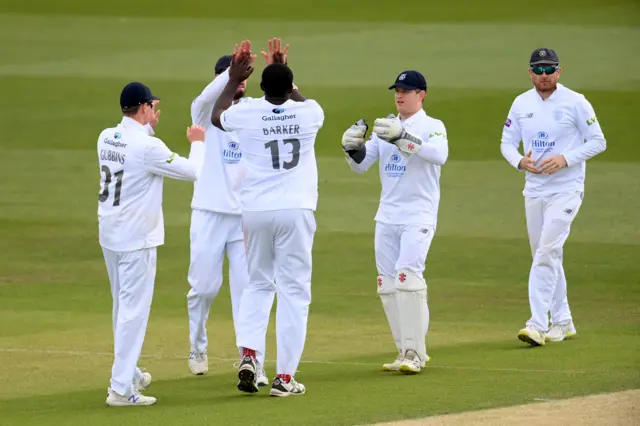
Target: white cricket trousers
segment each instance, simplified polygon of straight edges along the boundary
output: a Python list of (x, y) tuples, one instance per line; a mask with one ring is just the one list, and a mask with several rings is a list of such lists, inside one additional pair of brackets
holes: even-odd
[[(400, 325), (401, 307), (397, 306), (396, 294), (398, 290), (396, 276), (401, 271), (410, 271), (424, 281), (426, 288), (426, 282), (423, 276), (427, 257), (435, 232), (435, 228), (429, 225), (411, 224), (389, 224), (382, 222), (376, 222), (375, 233), (375, 257), (378, 274), (378, 293), (382, 301), (396, 347), (400, 351), (402, 346)], [(424, 333), (426, 336), (429, 326), (429, 313), (428, 304), (425, 299)]]
[(528, 234), (533, 260), (530, 272), (528, 286), (530, 307), (532, 316), (526, 325), (532, 325), (540, 330), (545, 331), (549, 328), (549, 312), (553, 324), (564, 323), (572, 320), (567, 295), (567, 284), (563, 267), (563, 246), (570, 233), (570, 227), (582, 204), (583, 192), (572, 192), (570, 193), (561, 193), (540, 197), (525, 197), (525, 206)]
[[(206, 326), (211, 306), (221, 287), (223, 279), (223, 260), (226, 252), (229, 264), (229, 281), (234, 329), (237, 329), (239, 307), (242, 293), (249, 283), (241, 215), (226, 214), (194, 209), (192, 213), (190, 232), (190, 265), (188, 275), (188, 281), (191, 288), (187, 296), (191, 348), (200, 352), (207, 350), (208, 344), (208, 338)], [(263, 365), (266, 342), (264, 340), (256, 349), (258, 361)], [(273, 296), (264, 300), (265, 306), (270, 312), (273, 303)]]
[(142, 349), (151, 307), (156, 271), (157, 252), (155, 247), (127, 252), (117, 252), (109, 250), (103, 247), (102, 249), (111, 286), (113, 305), (114, 361), (112, 369), (111, 386), (112, 390), (123, 396), (130, 396), (133, 392), (133, 384), (134, 378), (139, 379), (142, 374), (137, 365)]
[(241, 351), (244, 348), (255, 349), (264, 343), (270, 311), (270, 307), (265, 301), (271, 300), (277, 292), (276, 327), (277, 357), (277, 374), (295, 375), (301, 358), (306, 338), (308, 314), (311, 300), (312, 250), (316, 224), (313, 211), (304, 209), (281, 210), (243, 213), (243, 226), (247, 248), (247, 257), (250, 280), (249, 286), (242, 294), (237, 332), (237, 345)]

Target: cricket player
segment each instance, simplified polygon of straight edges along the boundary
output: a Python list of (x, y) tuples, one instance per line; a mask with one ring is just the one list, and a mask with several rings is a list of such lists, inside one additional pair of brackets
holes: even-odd
[[(518, 335), (519, 339), (533, 346), (544, 345), (546, 341), (558, 342), (575, 335), (576, 331), (567, 299), (567, 286), (563, 265), (563, 246), (569, 235), (570, 227), (580, 208), (583, 201), (586, 161), (606, 149), (606, 142), (593, 108), (583, 95), (573, 91), (558, 83), (562, 71), (556, 51), (548, 48), (538, 48), (530, 55), (529, 74), (534, 87), (520, 95), (513, 102), (503, 129), (501, 145), (501, 151), (506, 160), (517, 169), (525, 172), (524, 198), (528, 233), (533, 260), (529, 276), (529, 301), (532, 316)], [(523, 141), (524, 156), (517, 150)], [(549, 327), (549, 311), (551, 315), (551, 327)]]
[[(223, 131), (212, 125), (211, 118), (213, 107), (229, 80), (228, 68), (231, 63), (232, 55), (220, 57), (215, 66), (215, 78), (192, 103), (191, 109), (192, 123), (206, 128), (206, 142), (202, 173), (194, 185), (190, 234), (191, 246), (191, 258), (188, 279), (191, 288), (187, 296), (191, 347), (188, 364), (191, 372), (196, 375), (205, 375), (209, 369), (207, 352), (208, 340), (206, 325), (211, 305), (222, 285), (223, 273), (222, 269), (225, 251), (229, 262), (229, 281), (232, 305), (233, 323), (237, 326), (240, 296), (250, 281), (246, 262), (239, 190), (246, 171), (243, 163), (236, 133)], [(268, 385), (269, 381), (263, 368), (266, 341), (257, 348), (258, 386)], [(233, 97), (233, 104), (245, 102), (246, 79), (240, 83)], [(264, 300), (265, 306), (272, 307), (274, 299), (272, 295)]]
[(197, 126), (187, 129), (187, 136), (192, 145), (188, 160), (173, 152), (159, 139), (151, 136), (160, 112), (154, 110), (159, 98), (155, 97), (147, 86), (134, 81), (123, 88), (120, 100), (123, 118), (117, 126), (103, 130), (97, 140), (97, 151), (101, 176), (98, 209), (99, 237), (111, 286), (113, 302), (114, 359), (111, 381), (106, 400), (107, 406), (131, 406), (156, 404), (156, 398), (142, 395), (141, 391), (147, 388), (151, 381), (151, 375), (140, 370), (137, 366), (144, 340), (152, 299), (156, 270), (156, 247), (164, 243), (164, 228), (162, 208), (163, 177), (192, 181), (197, 179), (204, 149), (205, 129)]
[(238, 390), (251, 393), (259, 391), (256, 382), (256, 350), (264, 342), (270, 308), (263, 302), (277, 292), (278, 299), (276, 315), (277, 375), (272, 384), (270, 395), (279, 397), (305, 394), (305, 387), (294, 378), (304, 347), (311, 294), (312, 248), (316, 225), (314, 216), (318, 194), (318, 178), (314, 147), (316, 136), (324, 121), (323, 109), (314, 101), (305, 99), (293, 85), (293, 73), (286, 64), (286, 57), (280, 47), (273, 55), (274, 61), (263, 70), (261, 85), (265, 97), (233, 105), (232, 100), (239, 86), (253, 71), (250, 42), (243, 42), (229, 70), (229, 81), (214, 108), (212, 122), (222, 130), (236, 132), (247, 169), (247, 173), (240, 193), (250, 281), (242, 296), (237, 327), (237, 344), (243, 353), (238, 373)]
[(360, 120), (343, 133), (342, 144), (350, 166), (356, 173), (364, 173), (378, 160), (382, 188), (379, 207), (375, 219), (375, 255), (378, 273), (377, 290), (399, 354), (394, 362), (382, 365), (384, 371), (399, 371), (405, 374), (418, 374), (429, 359), (426, 349), (426, 338), (429, 322), (429, 313), (427, 301), (427, 285), (423, 275), (427, 255), (436, 230), (440, 193), (441, 168), (448, 158), (448, 144), (446, 130), (443, 122), (427, 115), (423, 108), (427, 87), (425, 77), (417, 71), (404, 71), (398, 75), (395, 82), (389, 89), (395, 90), (395, 103), (399, 115), (375, 120), (372, 134), (366, 144), (364, 139), (368, 127), (365, 120)]

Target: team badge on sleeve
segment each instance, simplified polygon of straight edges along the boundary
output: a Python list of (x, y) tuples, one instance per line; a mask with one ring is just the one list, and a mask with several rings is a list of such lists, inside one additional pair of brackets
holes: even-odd
[(505, 127), (510, 127), (512, 122), (509, 118), (508, 118), (505, 123)]

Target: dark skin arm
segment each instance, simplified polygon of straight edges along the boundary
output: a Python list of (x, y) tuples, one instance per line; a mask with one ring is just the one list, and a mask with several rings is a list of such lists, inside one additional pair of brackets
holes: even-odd
[(214, 126), (224, 131), (220, 119), (223, 112), (230, 108), (233, 103), (235, 93), (242, 82), (248, 78), (254, 70), (252, 64), (256, 56), (251, 54), (251, 43), (248, 41), (242, 41), (239, 51), (237, 44), (234, 50), (232, 63), (229, 69), (229, 81), (215, 104), (212, 112), (211, 121)]
[(213, 108), (211, 120), (213, 125), (218, 128), (224, 131), (225, 130), (222, 126), (220, 121), (221, 115), (226, 110), (231, 107), (236, 92), (241, 83), (237, 81), (229, 80), (223, 91), (220, 96), (217, 100)]
[(298, 102), (302, 102), (306, 101), (306, 98), (302, 95), (298, 89), (294, 87), (291, 96), (290, 100), (291, 99), (294, 101)]

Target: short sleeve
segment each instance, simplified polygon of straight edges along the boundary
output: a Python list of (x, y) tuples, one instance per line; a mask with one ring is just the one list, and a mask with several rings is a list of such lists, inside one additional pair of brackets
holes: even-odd
[(319, 128), (323, 127), (324, 119), (324, 112), (321, 106), (314, 99), (308, 99), (303, 102), (307, 105), (312, 109), (312, 116), (313, 124)]

